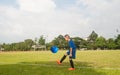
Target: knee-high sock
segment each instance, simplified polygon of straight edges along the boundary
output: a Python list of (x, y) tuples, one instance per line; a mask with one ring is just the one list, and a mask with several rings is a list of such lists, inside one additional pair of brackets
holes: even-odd
[(70, 62), (71, 67), (74, 68), (74, 64), (72, 60), (73, 59), (69, 60)]
[(61, 58), (60, 63), (62, 63), (63, 61), (66, 57), (66, 55), (65, 55)]

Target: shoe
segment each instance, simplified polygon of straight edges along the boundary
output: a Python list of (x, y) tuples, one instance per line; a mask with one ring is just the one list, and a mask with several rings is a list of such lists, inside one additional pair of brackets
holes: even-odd
[(75, 70), (75, 68), (68, 68), (68, 70), (71, 70), (69, 71), (74, 70)]
[(55, 62), (57, 62), (57, 64), (60, 64), (58, 65), (62, 64), (59, 60)]

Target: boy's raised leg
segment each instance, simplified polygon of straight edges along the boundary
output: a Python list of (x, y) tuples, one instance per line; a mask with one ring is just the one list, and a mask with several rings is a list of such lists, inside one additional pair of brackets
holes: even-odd
[(60, 59), (62, 60), (58, 60), (57, 63), (60, 64), (63, 62), (66, 57), (66, 55), (65, 55)]

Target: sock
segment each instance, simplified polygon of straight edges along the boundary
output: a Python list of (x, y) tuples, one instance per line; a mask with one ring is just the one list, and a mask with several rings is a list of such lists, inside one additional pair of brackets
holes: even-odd
[(64, 62), (62, 61), (67, 57), (65, 55), (61, 58), (60, 63)]
[(69, 60), (70, 62), (71, 67), (74, 68), (74, 64), (72, 60)]

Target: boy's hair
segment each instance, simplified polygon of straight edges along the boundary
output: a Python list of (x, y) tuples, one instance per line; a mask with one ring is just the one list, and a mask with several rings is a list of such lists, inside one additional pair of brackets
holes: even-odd
[(67, 34), (63, 37), (67, 37), (69, 38), (71, 37)]

